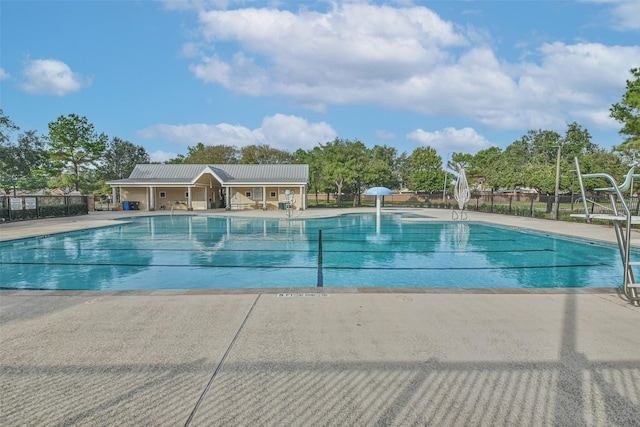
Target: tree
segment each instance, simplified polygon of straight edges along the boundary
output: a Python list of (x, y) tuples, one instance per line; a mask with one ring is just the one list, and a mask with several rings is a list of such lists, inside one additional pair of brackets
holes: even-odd
[(9, 117), (4, 115), (3, 109), (0, 109), (0, 147), (5, 145), (9, 143), (11, 133), (15, 131), (19, 130), (19, 127), (12, 122)]
[(109, 142), (102, 159), (102, 163), (98, 169), (98, 175), (104, 180), (110, 180), (127, 178), (131, 173), (137, 164), (150, 163), (150, 157), (144, 147), (135, 145), (131, 142), (115, 137)]
[(76, 192), (80, 189), (80, 174), (85, 170), (95, 166), (105, 150), (108, 138), (104, 133), (96, 134), (93, 124), (89, 123), (86, 117), (80, 117), (75, 114), (70, 114), (66, 116), (61, 116), (54, 122), (49, 123), (49, 127), (50, 154), (52, 159), (60, 161), (63, 167), (70, 170)]
[(367, 186), (371, 187), (380, 186), (395, 189), (399, 188), (400, 182), (398, 163), (397, 149), (385, 145), (381, 146), (376, 145), (371, 149), (368, 165), (365, 170), (364, 178)]
[(357, 176), (363, 172), (357, 170), (355, 154), (357, 150), (352, 149), (352, 146), (357, 143), (362, 145), (359, 141), (353, 142), (336, 138), (336, 139), (321, 146), (322, 159), (321, 160), (323, 175), (328, 182), (335, 186), (337, 194), (338, 206), (342, 208), (342, 196), (345, 189), (345, 185), (352, 183), (357, 180)]
[(635, 78), (633, 81), (629, 80), (626, 81), (626, 91), (620, 103), (613, 104), (610, 110), (610, 117), (623, 124), (622, 129), (618, 132), (622, 135), (626, 135), (627, 139), (620, 145), (626, 148), (632, 148), (638, 150), (640, 149), (640, 68), (632, 68), (630, 71)]
[(396, 172), (399, 182), (399, 188), (402, 190), (407, 188), (409, 180), (411, 170), (409, 160), (409, 156), (407, 152), (403, 152), (396, 158)]
[(297, 164), (309, 164), (309, 192), (315, 193), (316, 197), (316, 204), (318, 204), (318, 194), (320, 191), (324, 192), (329, 190), (322, 166), (322, 148), (319, 146), (315, 146), (312, 150), (306, 151), (302, 149), (296, 150), (292, 157), (292, 163)]
[(238, 164), (238, 152), (237, 147), (225, 145), (206, 146), (200, 142), (195, 146), (193, 147), (188, 147), (188, 152), (186, 157), (184, 158), (183, 163), (194, 164)]
[(240, 151), (241, 155), (240, 163), (245, 164), (290, 164), (292, 160), (292, 154), (286, 151), (273, 148), (266, 144), (258, 144), (256, 145), (251, 145), (243, 147)]
[(0, 146), (0, 184), (6, 191), (14, 185), (23, 190), (36, 190), (44, 188), (47, 182), (47, 176), (45, 171), (49, 165), (49, 157), (45, 147), (44, 141), (37, 135), (36, 131), (30, 130), (19, 135), (15, 144), (8, 142)]
[(179, 154), (175, 158), (167, 160), (163, 163), (168, 164), (184, 164), (186, 159), (185, 155)]
[(498, 170), (496, 165), (502, 154), (502, 150), (498, 147), (494, 146), (480, 151), (473, 156), (469, 166), (468, 176), (469, 180), (475, 179), (477, 181), (481, 183), (481, 186), (487, 185), (494, 190), (498, 188), (495, 183)]
[(365, 171), (370, 163), (371, 152), (361, 141), (357, 140), (355, 142), (347, 141), (346, 147), (350, 170), (348, 183), (351, 191), (355, 194), (353, 201), (353, 206), (361, 206), (361, 195), (365, 181)]
[(0, 185), (7, 193), (13, 186), (25, 190), (33, 190), (40, 189), (46, 186), (46, 177), (45, 170), (49, 164), (49, 159), (43, 139), (33, 130), (21, 133), (15, 142), (11, 139), (13, 132), (18, 131), (19, 127), (12, 122), (9, 117), (4, 115), (3, 110), (0, 108)]
[(502, 152), (496, 147), (481, 151), (473, 159), (471, 169), (474, 174), (484, 175), (487, 183), (493, 189), (504, 188), (513, 189), (519, 186), (534, 188), (538, 191), (544, 193), (555, 193), (556, 166), (559, 146), (561, 146), (560, 155), (561, 172), (560, 177), (560, 189), (568, 190), (571, 179), (570, 170), (574, 169), (574, 157), (581, 159), (594, 154), (598, 151), (598, 147), (592, 143), (590, 133), (575, 122), (567, 125), (567, 129), (564, 136), (554, 131), (546, 130), (531, 130), (525, 135), (511, 144)]
[(442, 168), (442, 158), (438, 156), (436, 150), (428, 146), (416, 148), (409, 157), (409, 162), (410, 174), (408, 178), (408, 187), (413, 190), (420, 191), (435, 191), (442, 190), (444, 183), (444, 172)]

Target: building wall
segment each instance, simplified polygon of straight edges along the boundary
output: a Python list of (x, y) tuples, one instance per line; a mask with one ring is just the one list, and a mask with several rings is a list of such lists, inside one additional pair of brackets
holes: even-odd
[(147, 197), (147, 188), (122, 188), (121, 201), (135, 201), (139, 202), (139, 210), (148, 210)]
[[(165, 209), (170, 210), (173, 205), (173, 209), (182, 209), (187, 210), (188, 198), (186, 194), (189, 188), (183, 187), (174, 188), (170, 187), (155, 187), (155, 209), (160, 210)], [(165, 194), (164, 198), (160, 197), (161, 193)]]
[[(266, 199), (266, 208), (269, 210), (275, 210), (282, 206), (280, 204), (287, 201), (286, 189), (292, 191), (295, 200), (294, 209), (303, 209), (307, 207), (302, 204), (303, 199), (300, 195), (300, 187), (274, 186), (268, 186), (263, 191), (263, 187), (231, 187), (232, 196), (229, 206), (231, 210), (244, 209), (262, 209)], [(260, 190), (261, 196), (257, 201), (256, 190)], [(246, 194), (250, 192), (250, 197)]]
[[(295, 201), (293, 205), (294, 209), (305, 209), (304, 200), (300, 193), (300, 186), (269, 186), (265, 187), (247, 186), (231, 187), (231, 195), (230, 200), (225, 200), (228, 209), (262, 209), (265, 202), (268, 210), (278, 210), (287, 200), (286, 190), (290, 190)], [(221, 207), (219, 191), (221, 187), (214, 185), (218, 182), (214, 180), (213, 185), (204, 187), (154, 187), (155, 197), (155, 210), (171, 209), (178, 210), (188, 210), (188, 198), (187, 191), (192, 191), (192, 204), (194, 209), (211, 209), (211, 203), (215, 203), (216, 209)], [(148, 188), (122, 187), (121, 201), (138, 201), (140, 210), (149, 210), (149, 203)], [(204, 197), (197, 197), (198, 192)], [(198, 202), (198, 198), (204, 199)], [(258, 192), (262, 195), (257, 197)], [(165, 197), (159, 196), (163, 193)]]

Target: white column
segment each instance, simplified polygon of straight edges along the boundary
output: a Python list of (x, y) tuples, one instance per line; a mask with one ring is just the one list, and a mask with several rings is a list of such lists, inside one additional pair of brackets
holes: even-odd
[(262, 187), (263, 197), (263, 210), (266, 210), (267, 208), (267, 194), (266, 196), (267, 187), (265, 186)]
[(302, 210), (305, 210), (307, 206), (307, 202), (306, 199), (307, 195), (306, 194), (305, 187), (303, 186), (300, 187), (300, 191), (301, 197), (300, 195), (301, 201), (300, 209)]
[(192, 209), (193, 211), (192, 204), (192, 192), (193, 188), (191, 187), (187, 187), (188, 189), (188, 195), (187, 210), (191, 211)]
[(155, 187), (151, 186), (149, 188), (149, 194), (150, 202), (149, 200), (148, 210), (152, 211), (155, 210), (155, 203), (156, 205), (155, 198)]
[(115, 207), (116, 203), (116, 191), (117, 191), (116, 187), (112, 187), (112, 203)]

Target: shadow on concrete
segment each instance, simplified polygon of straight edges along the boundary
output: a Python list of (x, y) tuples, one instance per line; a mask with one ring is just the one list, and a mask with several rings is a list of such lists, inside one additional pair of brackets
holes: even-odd
[[(248, 363), (232, 362), (233, 356), (221, 366), (203, 359), (177, 364), (114, 363), (98, 365), (80, 364), (36, 366), (8, 360), (7, 353), (1, 353), (0, 384), (0, 425), (184, 425), (203, 392), (213, 372), (219, 370), (190, 425), (242, 426), (323, 425), (373, 426), (478, 425), (640, 426), (640, 356), (631, 360), (589, 360), (578, 348), (578, 318), (590, 313), (579, 313), (576, 295), (568, 294), (565, 299), (562, 341), (557, 359), (521, 362), (495, 362), (483, 360), (454, 362), (432, 358), (419, 362), (356, 360), (329, 362), (264, 360)], [(106, 360), (116, 360), (118, 355), (107, 355)], [(237, 350), (228, 344), (231, 353)]]
[(129, 364), (102, 366), (62, 365), (39, 367), (25, 365), (3, 366), (0, 370), (2, 381), (0, 385), (0, 425), (7, 426), (30, 425), (65, 426), (74, 425), (173, 425), (184, 423), (215, 365), (204, 360), (197, 360), (189, 363), (148, 365)]

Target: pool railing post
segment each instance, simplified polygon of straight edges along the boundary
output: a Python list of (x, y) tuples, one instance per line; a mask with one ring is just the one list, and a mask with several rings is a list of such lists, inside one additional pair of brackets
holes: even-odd
[(322, 266), (323, 262), (322, 245), (322, 229), (318, 230), (318, 260), (317, 283), (317, 287), (323, 287), (323, 279)]

